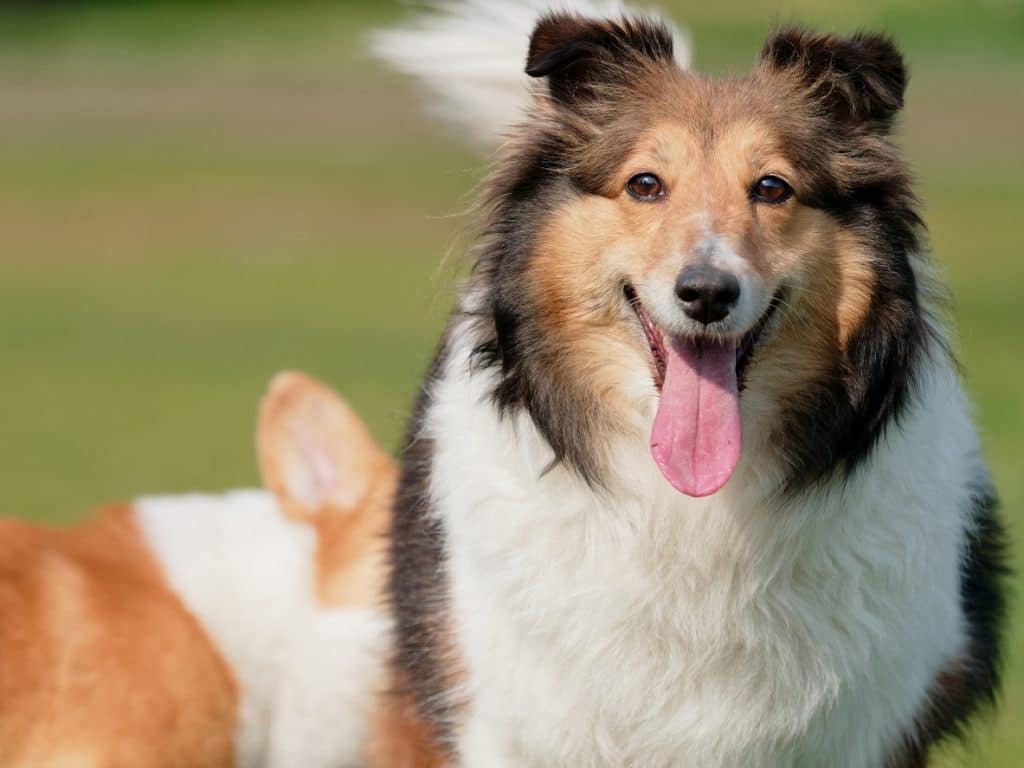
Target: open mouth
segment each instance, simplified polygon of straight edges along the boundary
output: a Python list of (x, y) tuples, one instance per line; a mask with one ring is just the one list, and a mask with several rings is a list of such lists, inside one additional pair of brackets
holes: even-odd
[[(666, 336), (654, 323), (644, 308), (632, 286), (625, 283), (623, 290), (626, 298), (636, 314), (649, 344), (652, 356), (654, 382), (660, 391), (663, 387), (666, 370)], [(745, 373), (766, 327), (782, 301), (781, 290), (772, 299), (767, 309), (754, 326), (740, 340), (736, 347), (736, 371), (739, 388), (741, 392), (745, 385)]]
[(665, 478), (678, 490), (690, 496), (699, 497), (713, 494), (725, 485), (739, 462), (742, 438), (739, 395), (744, 376), (767, 324), (781, 302), (781, 296), (777, 294), (754, 327), (739, 340), (669, 336), (657, 327), (645, 310), (632, 287), (626, 284), (624, 291), (640, 322), (651, 350), (654, 381), (661, 393), (650, 439), (651, 454)]

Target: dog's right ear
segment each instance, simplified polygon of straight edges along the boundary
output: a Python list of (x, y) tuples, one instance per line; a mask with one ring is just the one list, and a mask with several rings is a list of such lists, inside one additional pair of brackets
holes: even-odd
[(536, 78), (547, 77), (550, 94), (556, 100), (569, 106), (587, 101), (604, 84), (626, 84), (631, 74), (644, 64), (673, 60), (673, 34), (663, 23), (641, 18), (624, 18), (620, 20), (597, 20), (565, 12), (546, 15), (538, 22), (531, 37), (526, 69), (528, 75)]
[(866, 126), (888, 130), (897, 112), (903, 107), (908, 75), (902, 55), (892, 40), (883, 34), (861, 33), (848, 37), (826, 34), (817, 34), (798, 28), (784, 28), (773, 33), (764, 44), (761, 56), (762, 67), (775, 74), (794, 78), (820, 103), (842, 128)]
[(275, 495), (285, 512), (294, 519), (308, 520), (326, 509), (355, 510), (367, 494), (385, 456), (363, 423), (345, 401), (331, 389), (310, 377), (298, 372), (284, 372), (275, 377), (261, 403), (257, 433), (257, 450), (264, 486)]

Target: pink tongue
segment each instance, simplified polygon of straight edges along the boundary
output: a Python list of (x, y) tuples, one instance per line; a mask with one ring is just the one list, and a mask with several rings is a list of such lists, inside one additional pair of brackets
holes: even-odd
[(741, 446), (741, 430), (734, 344), (704, 342), (700, 345), (686, 340), (674, 340), (665, 345), (666, 369), (662, 393), (651, 436), (652, 455), (664, 476), (678, 490), (690, 496), (701, 497), (715, 493), (728, 481), (739, 459)]

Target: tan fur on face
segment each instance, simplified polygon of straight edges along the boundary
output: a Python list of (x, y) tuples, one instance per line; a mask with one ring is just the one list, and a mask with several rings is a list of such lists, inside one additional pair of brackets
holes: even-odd
[(870, 308), (874, 279), (869, 255), (863, 247), (819, 213), (810, 210), (800, 225), (800, 236), (806, 243), (818, 245), (808, 250), (800, 279), (792, 284), (780, 310), (781, 321), (774, 333), (764, 340), (758, 352), (758, 365), (749, 373), (751, 386), (757, 389), (765, 399), (776, 404), (789, 403), (802, 394), (806, 384), (835, 367), (843, 357), (851, 336), (860, 325)]
[[(635, 252), (633, 245), (642, 243), (647, 235), (644, 224), (624, 217), (616, 202), (599, 197), (588, 197), (571, 202), (556, 215), (535, 248), (529, 277), (549, 334), (551, 366), (569, 371), (580, 386), (586, 386), (592, 396), (599, 398), (615, 413), (627, 409), (621, 385), (637, 365), (649, 365), (649, 354), (640, 346), (642, 339), (630, 323), (629, 310), (623, 303), (617, 275)], [(609, 427), (616, 429), (624, 426), (621, 422)]]
[(116, 507), (77, 527), (65, 530), (49, 530), (10, 520), (0, 521), (0, 706), (0, 765), (21, 768), (60, 768), (74, 765), (101, 768), (219, 768), (233, 764), (233, 747), (238, 690), (228, 668), (203, 631), (168, 586), (138, 532), (131, 507)]
[[(777, 323), (780, 331), (760, 349), (757, 382), (774, 401), (783, 402), (806, 383), (833, 367), (869, 310), (874, 283), (870, 253), (823, 211), (799, 202), (810, 181), (801, 177), (765, 100), (752, 90), (751, 82), (714, 83), (691, 75), (665, 79), (664, 95), (652, 112), (660, 117), (636, 136), (634, 148), (609, 177), (600, 195), (583, 195), (563, 203), (541, 234), (534, 248), (530, 280), (540, 306), (566, 369), (585, 373), (593, 390), (613, 410), (623, 411), (621, 383), (630, 379), (623, 368), (651, 358), (629, 312), (622, 312), (621, 287), (624, 282), (669, 297), (678, 273), (687, 265), (726, 253), (734, 269), (748, 270), (748, 284), (760, 289), (748, 324), (753, 324), (781, 285), (786, 293)], [(794, 188), (794, 196), (780, 205), (752, 202), (749, 190), (765, 175), (780, 176)], [(639, 202), (624, 190), (631, 176), (647, 172), (656, 174), (666, 187), (663, 199)]]
[[(768, 284), (774, 284), (802, 268), (800, 262), (808, 247), (801, 241), (800, 204), (794, 199), (777, 206), (752, 203), (749, 189), (766, 174), (780, 176), (799, 189), (795, 171), (762, 121), (753, 117), (713, 114), (704, 122), (661, 120), (639, 141), (637, 149), (616, 176), (613, 194), (621, 213), (633, 229), (641, 228), (646, 234), (632, 263), (620, 264), (623, 271), (646, 280), (673, 281), (681, 269), (701, 259), (701, 249), (713, 238), (725, 242)], [(663, 200), (640, 203), (624, 191), (629, 178), (644, 171), (656, 174), (666, 186)]]
[(862, 245), (847, 233), (840, 231), (836, 236), (834, 254), (834, 275), (835, 317), (839, 348), (845, 351), (852, 335), (864, 320), (870, 308), (873, 292), (875, 288), (875, 277), (871, 267), (871, 258)]

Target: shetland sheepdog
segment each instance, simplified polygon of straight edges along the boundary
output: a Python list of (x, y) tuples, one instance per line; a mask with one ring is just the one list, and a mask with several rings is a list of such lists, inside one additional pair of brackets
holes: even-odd
[[(435, 763), (488, 768), (627, 766), (898, 768), (925, 765), (935, 743), (959, 733), (997, 695), (1005, 565), (995, 497), (949, 343), (940, 290), (928, 264), (911, 174), (891, 137), (908, 82), (904, 59), (890, 38), (869, 32), (844, 37), (788, 27), (772, 32), (747, 76), (717, 80), (686, 69), (676, 32), (656, 18), (624, 12), (602, 17), (561, 10), (531, 17), (532, 35), (520, 35), (521, 6), (472, 0), (375, 42), (377, 53), (428, 82), (448, 117), (486, 140), (496, 122), (509, 123), (481, 201), (482, 225), (474, 264), (425, 381), (408, 433), (391, 531), (389, 592), (394, 612), (396, 673), (433, 742)], [(487, 64), (521, 50), (520, 64), (498, 75)]]

